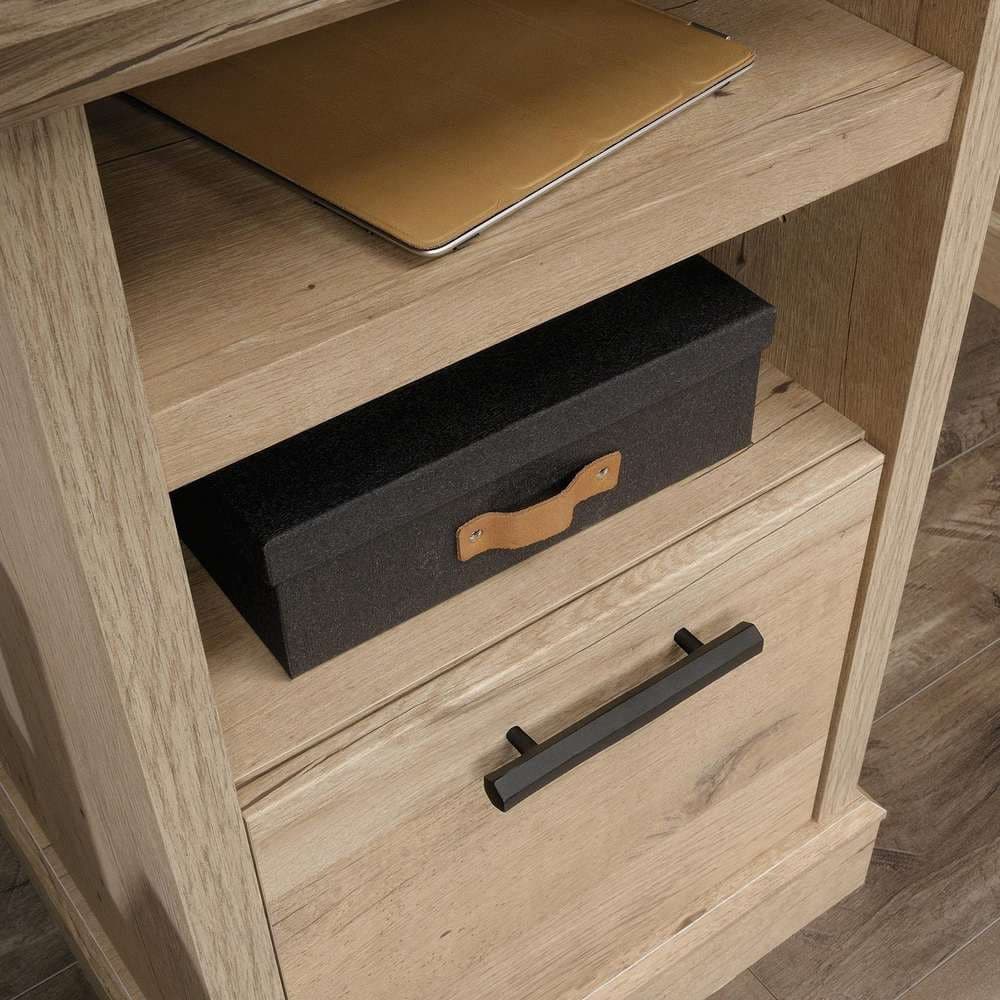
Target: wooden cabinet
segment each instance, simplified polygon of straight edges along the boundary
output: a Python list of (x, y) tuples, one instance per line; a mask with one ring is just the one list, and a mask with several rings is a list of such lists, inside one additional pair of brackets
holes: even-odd
[[(859, 444), (713, 523), (444, 674), (317, 748), (317, 760), (246, 808), (245, 815), (290, 1000), (378, 1000), (513, 995), (536, 1000), (579, 1000), (651, 952), (720, 901), (737, 873), (809, 827), (880, 473), (880, 457), (865, 444)], [(709, 641), (743, 620), (756, 624), (764, 638), (763, 652), (504, 813), (487, 800), (482, 777), (516, 754), (503, 736), (516, 723), (541, 742), (682, 658), (672, 636), (682, 626)]]
[[(701, 999), (860, 883), (881, 813), (856, 787), (1000, 166), (1000, 2), (996, 0), (696, 0), (683, 13), (741, 36), (759, 52), (758, 66), (726, 93), (604, 163), (450, 257), (427, 265), (376, 242), (259, 171), (123, 101), (93, 107), (88, 131), (81, 102), (375, 6), (380, 0), (47, 3), (25, 0), (0, 21), (0, 812), (110, 997), (173, 1000), (275, 1000), (318, 996), (425, 995), (435, 977), (476, 976), (475, 997), (501, 992), (601, 1000)], [(779, 328), (761, 383), (753, 447), (291, 683), (178, 544), (166, 497), (171, 488), (698, 251), (703, 252), (778, 306)], [(765, 631), (765, 653), (504, 815), (492, 809), (475, 781), (505, 756), (504, 728), (517, 723), (544, 737), (669, 660), (671, 631), (682, 625), (707, 637), (749, 617)], [(403, 969), (377, 966), (376, 935), (390, 954), (406, 936), (420, 942)], [(613, 808), (588, 810), (591, 789)]]

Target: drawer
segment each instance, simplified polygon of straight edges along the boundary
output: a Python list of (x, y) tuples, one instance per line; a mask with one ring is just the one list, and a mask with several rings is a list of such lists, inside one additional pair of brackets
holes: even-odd
[[(810, 820), (877, 486), (879, 456), (860, 443), (744, 506), (333, 737), (256, 787), (244, 812), (290, 1000), (465, 1000), (506, 996), (554, 1000), (582, 998), (675, 934), (729, 892), (753, 859), (784, 842)], [(518, 756), (504, 736), (515, 724), (543, 742), (684, 658), (673, 637), (682, 627), (709, 641), (742, 622), (754, 623), (764, 638), (763, 650), (503, 812), (487, 798), (483, 777)]]

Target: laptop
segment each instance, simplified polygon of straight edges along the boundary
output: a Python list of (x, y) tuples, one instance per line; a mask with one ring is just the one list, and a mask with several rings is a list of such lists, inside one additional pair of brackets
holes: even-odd
[(132, 90), (132, 96), (285, 178), (325, 206), (413, 253), (442, 256), (735, 79), (753, 65), (754, 53), (722, 33), (629, 0), (399, 0), (386, 6)]

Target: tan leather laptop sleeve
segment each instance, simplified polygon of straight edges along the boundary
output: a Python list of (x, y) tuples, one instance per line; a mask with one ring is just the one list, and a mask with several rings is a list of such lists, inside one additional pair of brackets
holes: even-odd
[(279, 174), (323, 200), (415, 249), (430, 250), (448, 243), (750, 64), (754, 55), (745, 47), (628, 0), (402, 0), (394, 4), (139, 88), (136, 97)]

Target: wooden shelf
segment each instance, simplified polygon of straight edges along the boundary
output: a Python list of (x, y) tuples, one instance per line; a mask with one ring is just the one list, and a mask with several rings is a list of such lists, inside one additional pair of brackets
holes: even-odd
[(71, 3), (54, 3), (50, 0), (20, 0), (15, 10), (4, 9), (0, 33), (0, 127), (88, 101), (243, 50), (381, 6), (394, 0), (263, 0), (173, 0), (169, 4), (148, 0), (75, 0)]
[[(654, 554), (862, 440), (862, 430), (772, 367), (764, 365), (759, 382), (752, 446), (727, 460), (668, 489), (350, 651), (292, 681), (195, 560), (189, 556), (189, 575), (231, 765), (238, 784), (242, 785), (408, 691)], [(794, 497), (776, 497), (769, 504), (775, 517), (786, 518)], [(770, 515), (760, 515), (755, 522), (758, 528)]]
[[(948, 138), (961, 81), (960, 72), (823, 0), (702, 0), (684, 7), (685, 15), (731, 31), (758, 51), (758, 64), (728, 91), (625, 150), (450, 256), (429, 263), (381, 242), (239, 159), (196, 137), (104, 164), (103, 181), (160, 451), (170, 487), (180, 485), (569, 309), (939, 144)], [(114, 145), (113, 124), (95, 123), (99, 149)]]

